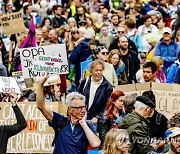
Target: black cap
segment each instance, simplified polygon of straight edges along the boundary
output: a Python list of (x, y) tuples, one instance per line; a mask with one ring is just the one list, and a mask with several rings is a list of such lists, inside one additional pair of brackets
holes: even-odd
[(144, 96), (138, 96), (136, 99), (136, 101), (138, 101), (152, 108), (155, 108), (156, 106), (148, 97)]

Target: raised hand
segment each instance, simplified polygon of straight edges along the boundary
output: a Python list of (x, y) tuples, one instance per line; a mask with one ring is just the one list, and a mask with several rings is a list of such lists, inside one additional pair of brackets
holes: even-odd
[(48, 74), (48, 72), (46, 72), (45, 75), (38, 78), (38, 83), (43, 84), (46, 82), (49, 77)]

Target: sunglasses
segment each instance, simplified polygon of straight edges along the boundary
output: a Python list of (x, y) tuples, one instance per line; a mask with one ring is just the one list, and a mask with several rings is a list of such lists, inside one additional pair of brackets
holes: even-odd
[(73, 108), (79, 111), (79, 112), (86, 109), (86, 106), (74, 107), (76, 106), (71, 106), (71, 108)]
[(124, 34), (126, 32), (122, 31), (118, 31), (118, 34)]
[(108, 55), (108, 52), (99, 52), (103, 55)]
[(75, 32), (70, 32), (73, 34), (77, 34), (75, 33), (79, 34), (79, 32), (77, 31)]
[(118, 139), (115, 141), (118, 141), (122, 143), (126, 143), (130, 141), (131, 140), (127, 137), (125, 137), (123, 138)]

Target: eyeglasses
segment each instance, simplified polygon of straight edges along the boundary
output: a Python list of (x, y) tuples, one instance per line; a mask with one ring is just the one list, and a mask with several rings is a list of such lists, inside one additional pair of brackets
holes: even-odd
[(71, 108), (77, 109), (79, 112), (86, 109), (86, 106), (74, 107), (76, 106), (71, 106)]
[(79, 32), (77, 31), (75, 32), (70, 32), (73, 34), (77, 34), (75, 33), (79, 34)]
[(118, 34), (124, 34), (126, 32), (122, 31), (118, 31)]
[(108, 52), (99, 52), (103, 55), (108, 55)]

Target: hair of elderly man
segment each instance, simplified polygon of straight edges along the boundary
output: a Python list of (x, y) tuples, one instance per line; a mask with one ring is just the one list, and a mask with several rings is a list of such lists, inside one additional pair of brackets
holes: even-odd
[(134, 105), (136, 111), (137, 110), (143, 110), (147, 108), (148, 108), (148, 106), (144, 104), (139, 101), (136, 101)]
[(134, 105), (136, 101), (136, 97), (139, 96), (135, 93), (127, 95), (126, 94), (124, 101), (124, 105), (126, 113), (130, 113), (135, 109)]
[(69, 94), (66, 96), (66, 105), (69, 107), (74, 106), (73, 102), (71, 101), (76, 100), (83, 100), (81, 101), (85, 102), (85, 96), (84, 96), (81, 94), (77, 92), (73, 92)]
[(96, 59), (98, 60), (95, 60), (91, 63), (90, 68), (90, 72), (92, 73), (93, 68), (97, 65), (102, 65), (103, 71), (104, 69), (104, 62), (100, 60)]

